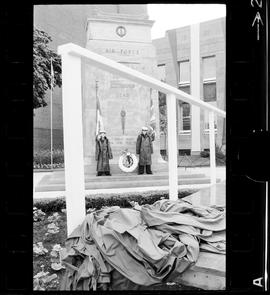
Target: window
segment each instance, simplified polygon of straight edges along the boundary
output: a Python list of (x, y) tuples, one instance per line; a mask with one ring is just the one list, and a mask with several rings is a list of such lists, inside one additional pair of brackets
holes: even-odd
[(191, 123), (190, 108), (190, 104), (184, 102), (182, 105), (182, 111), (183, 125), (182, 130), (185, 131), (190, 131), (191, 129)]
[(203, 60), (203, 97), (206, 102), (216, 101), (216, 65), (215, 56), (212, 56), (208, 57), (204, 57)]
[(216, 101), (216, 82), (204, 82), (203, 89), (203, 93), (204, 101), (207, 102), (211, 102)]
[(206, 80), (216, 80), (216, 63), (215, 56), (210, 56), (208, 57), (203, 57), (203, 79)]
[[(216, 83), (216, 61), (215, 56), (211, 56), (207, 57), (204, 57), (203, 60), (203, 100), (208, 103), (216, 107), (217, 107)], [(207, 111), (205, 111), (204, 119), (205, 127), (205, 131), (209, 131), (209, 115)], [(217, 119), (215, 115), (215, 130), (217, 127)]]
[(179, 84), (190, 84), (190, 64), (189, 60), (185, 60), (187, 61), (183, 61), (179, 62)]
[(166, 80), (166, 66), (165, 64), (162, 64), (158, 65), (158, 79), (161, 81), (165, 82)]
[(179, 149), (179, 156), (185, 156), (185, 155), (189, 156), (191, 154), (191, 150), (189, 149)]
[[(189, 94), (190, 94), (190, 64), (189, 60), (185, 60), (187, 61), (183, 61), (179, 62), (179, 89)], [(179, 129), (181, 133), (190, 132), (191, 128), (190, 104), (189, 104), (185, 102), (179, 101), (180, 111), (180, 118), (182, 118), (180, 124)]]
[(190, 85), (182, 85), (184, 86), (179, 86), (179, 89), (188, 94), (190, 94)]

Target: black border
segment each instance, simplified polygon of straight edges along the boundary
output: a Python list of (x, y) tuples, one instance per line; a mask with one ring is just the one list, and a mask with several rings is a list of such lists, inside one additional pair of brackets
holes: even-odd
[[(252, 181), (245, 176), (247, 163), (243, 163), (241, 155), (248, 145), (249, 135), (252, 130), (265, 130), (265, 111), (266, 105), (265, 94), (265, 86), (267, 82), (265, 73), (266, 59), (265, 44), (265, 26), (262, 30), (262, 41), (256, 41), (256, 31), (251, 26), (256, 13), (257, 9), (251, 6), (251, 0), (242, 0), (212, 1), (187, 1), (169, 2), (182, 4), (203, 3), (227, 4), (226, 29), (226, 112), (227, 180), (227, 241), (226, 274), (226, 290), (220, 293), (246, 292), (251, 291), (260, 292), (264, 289), (253, 285), (253, 280), (263, 276), (263, 246), (264, 228), (263, 223), (265, 204), (265, 188), (263, 183)], [(4, 294), (32, 294), (32, 208), (33, 172), (32, 168), (33, 128), (32, 93), (32, 51), (33, 5), (42, 4), (75, 4), (68, 1), (31, 1), (22, 3), (8, 2), (1, 7), (2, 37), (2, 54), (4, 81), (3, 86), (4, 99), (2, 131), (4, 140), (3, 163), (2, 169), (4, 175), (3, 182), (5, 189), (1, 195), (0, 200), (2, 233), (0, 242), (4, 264), (1, 260), (0, 291)], [(109, 0), (92, 3), (86, 0), (76, 4), (110, 4)], [(263, 0), (262, 19), (265, 24), (265, 0)], [(133, 3), (147, 4), (145, 2), (137, 1)], [(155, 3), (164, 3), (164, 1), (155, 1)]]

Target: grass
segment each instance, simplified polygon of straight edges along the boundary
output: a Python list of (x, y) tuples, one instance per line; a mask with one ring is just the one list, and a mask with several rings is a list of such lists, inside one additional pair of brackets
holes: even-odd
[(50, 274), (57, 273), (58, 279), (50, 284), (48, 284), (46, 290), (58, 290), (59, 285), (59, 281), (60, 281), (65, 270), (55, 271), (51, 268), (51, 259), (50, 252), (55, 244), (60, 244), (63, 248), (64, 246), (67, 235), (66, 214), (62, 213), (59, 213), (60, 219), (58, 220), (59, 232), (54, 234), (50, 234), (46, 235), (47, 231), (47, 227), (50, 222), (46, 218), (42, 221), (34, 222), (33, 229), (33, 243), (42, 242), (44, 247), (48, 250), (48, 253), (39, 256), (33, 255), (33, 277), (42, 270), (42, 266), (44, 266), (43, 269), (44, 272), (49, 272)]
[[(34, 205), (36, 208), (41, 210), (46, 214), (43, 220), (34, 222), (33, 229), (33, 243), (42, 242), (43, 246), (49, 251), (42, 255), (37, 256), (33, 253), (33, 277), (41, 271), (48, 272), (50, 275), (57, 274), (57, 279), (50, 282), (45, 286), (46, 291), (57, 291), (61, 280), (64, 274), (65, 270), (56, 271), (51, 268), (51, 259), (50, 252), (55, 244), (60, 244), (60, 246), (64, 248), (67, 235), (66, 213), (61, 212), (66, 207), (64, 197), (51, 200), (35, 200)], [(110, 196), (106, 195), (90, 196), (86, 197), (86, 208), (92, 208), (99, 209), (103, 206), (119, 206), (124, 208), (131, 207), (129, 202), (132, 201), (138, 202), (140, 205), (145, 204), (151, 204), (162, 198), (168, 198), (168, 192), (152, 191), (154, 192), (148, 192), (137, 194), (133, 193), (117, 194)], [(143, 288), (143, 290), (197, 290), (197, 288), (183, 286), (179, 284), (171, 285), (171, 286), (164, 284), (159, 284), (157, 285)], [(54, 234), (48, 233), (47, 235), (48, 226), (51, 222), (47, 218), (56, 212), (60, 215), (57, 221), (57, 225), (60, 231)], [(185, 191), (180, 191), (178, 197), (182, 198), (194, 192), (194, 190), (189, 190)]]

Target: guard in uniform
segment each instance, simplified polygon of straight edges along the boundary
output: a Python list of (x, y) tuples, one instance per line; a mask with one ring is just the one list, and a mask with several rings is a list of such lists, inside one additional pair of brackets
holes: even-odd
[(109, 160), (113, 158), (109, 140), (106, 136), (106, 132), (102, 129), (96, 139), (96, 151), (95, 156), (97, 163), (97, 176), (105, 175), (109, 176), (111, 175), (110, 171)]
[(155, 133), (153, 132), (149, 133), (147, 127), (142, 127), (142, 132), (138, 135), (136, 145), (136, 152), (139, 156), (138, 173), (139, 174), (144, 174), (145, 169), (146, 170), (146, 174), (153, 174), (151, 168), (152, 163), (151, 154), (153, 154), (153, 146), (152, 141), (154, 141), (155, 137)]

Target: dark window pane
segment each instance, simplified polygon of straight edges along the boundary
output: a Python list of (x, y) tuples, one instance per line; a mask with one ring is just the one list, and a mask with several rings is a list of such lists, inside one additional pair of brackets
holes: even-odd
[(190, 85), (186, 85), (188, 86), (180, 86), (179, 89), (180, 90), (188, 94), (190, 94)]
[(190, 149), (183, 149), (179, 150), (179, 155), (182, 156), (186, 155), (190, 155), (191, 151)]
[(190, 122), (190, 118), (183, 118), (183, 130), (190, 130), (191, 129), (190, 124), (191, 126)]
[(205, 102), (216, 101), (216, 83), (214, 82), (212, 83), (206, 83), (203, 85), (204, 99)]
[(183, 106), (183, 130), (189, 130), (191, 129), (190, 114), (190, 104), (186, 103), (183, 103), (182, 108)]
[(189, 117), (190, 115), (190, 105), (187, 103), (183, 103), (183, 117)]
[[(189, 130), (191, 129), (190, 112), (190, 105), (188, 103), (181, 101), (180, 104), (182, 105), (183, 111), (183, 130)], [(181, 86), (178, 88), (186, 93), (190, 94), (190, 85), (185, 85), (187, 86)]]

